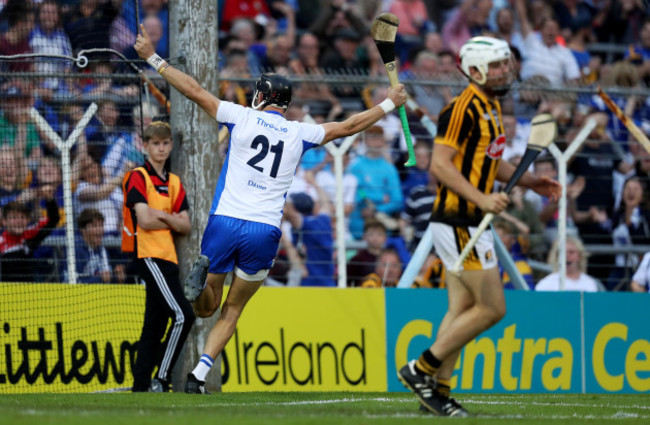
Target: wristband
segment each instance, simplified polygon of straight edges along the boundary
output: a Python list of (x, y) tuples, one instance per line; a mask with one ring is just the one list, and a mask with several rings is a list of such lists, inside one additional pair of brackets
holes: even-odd
[(166, 61), (158, 70), (158, 72), (161, 76), (165, 70), (170, 66)]
[(158, 71), (164, 64), (166, 64), (165, 60), (155, 53), (154, 54), (150, 56), (147, 60), (147, 64), (148, 62), (152, 67)]
[(393, 101), (389, 98), (386, 98), (386, 99), (379, 104), (379, 105), (384, 112), (384, 114), (388, 114), (389, 113), (395, 109), (395, 105)]

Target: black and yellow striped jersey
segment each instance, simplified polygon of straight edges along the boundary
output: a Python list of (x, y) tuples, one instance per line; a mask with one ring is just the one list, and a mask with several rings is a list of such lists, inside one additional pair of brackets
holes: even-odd
[[(498, 101), (489, 100), (474, 84), (470, 85), (446, 107), (440, 113), (435, 143), (452, 147), (458, 151), (453, 160), (453, 164), (470, 183), (484, 193), (492, 193), (499, 161), (504, 149), (506, 140), (502, 123), (501, 107)], [(456, 226), (478, 226), (484, 214), (477, 206), (461, 197), (451, 190), (439, 183), (436, 199), (432, 209), (431, 221), (440, 222)]]

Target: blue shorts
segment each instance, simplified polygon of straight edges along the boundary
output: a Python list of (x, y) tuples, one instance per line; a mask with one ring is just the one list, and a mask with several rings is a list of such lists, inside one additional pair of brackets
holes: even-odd
[(276, 255), (281, 235), (280, 229), (268, 224), (248, 221), (220, 215), (211, 215), (203, 235), (201, 246), (201, 253), (209, 258), (210, 264), (209, 273), (226, 273), (232, 271), (236, 266), (247, 274), (254, 274), (261, 270), (270, 269)]

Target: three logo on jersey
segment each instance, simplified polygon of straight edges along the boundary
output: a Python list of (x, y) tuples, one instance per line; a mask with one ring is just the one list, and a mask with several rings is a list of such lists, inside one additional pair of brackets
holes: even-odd
[(490, 143), (486, 150), (486, 155), (490, 158), (494, 160), (499, 159), (502, 155), (505, 148), (506, 143), (506, 139), (505, 135), (501, 134), (495, 139)]

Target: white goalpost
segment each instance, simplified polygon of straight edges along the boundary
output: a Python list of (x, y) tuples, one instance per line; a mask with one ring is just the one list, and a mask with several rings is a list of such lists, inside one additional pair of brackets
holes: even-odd
[(72, 202), (71, 160), (70, 155), (70, 150), (77, 140), (97, 110), (97, 105), (93, 102), (88, 108), (72, 132), (65, 141), (56, 133), (45, 119), (40, 114), (34, 107), (30, 111), (30, 117), (43, 133), (47, 134), (50, 139), (61, 152), (61, 162), (64, 200), (64, 207), (66, 218), (65, 228), (66, 252), (66, 256), (69, 284), (77, 284), (76, 258), (74, 247), (74, 214)]

